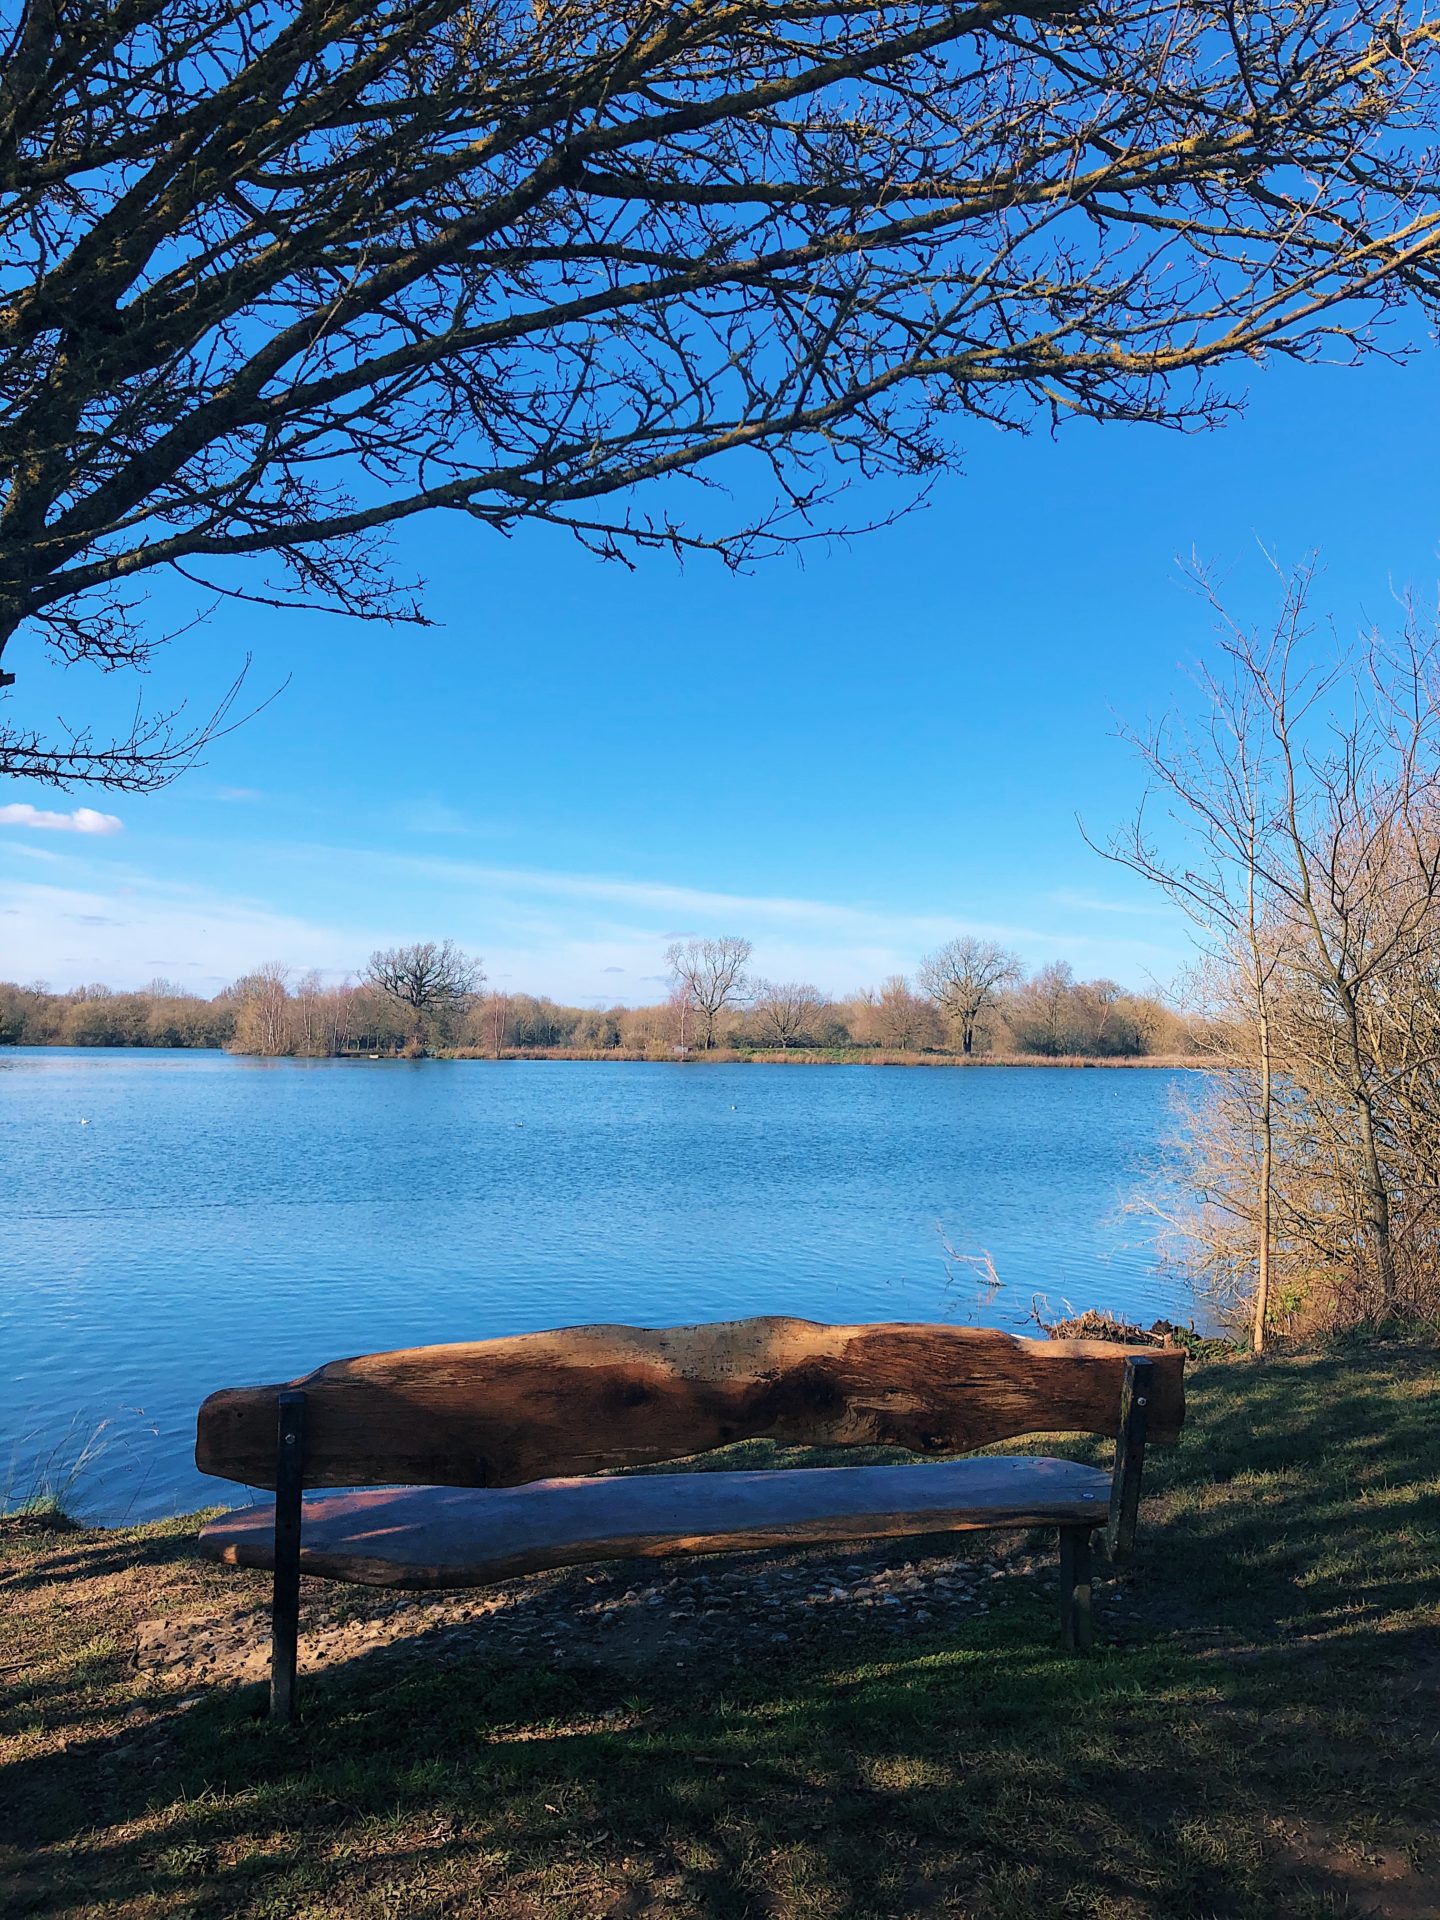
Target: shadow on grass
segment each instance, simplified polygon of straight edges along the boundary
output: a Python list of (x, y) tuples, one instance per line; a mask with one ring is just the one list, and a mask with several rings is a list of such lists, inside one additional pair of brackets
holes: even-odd
[(16, 1570), (0, 1571), (0, 1595), (52, 1586), (74, 1573), (93, 1578), (130, 1571), (138, 1565), (161, 1568), (195, 1561), (195, 1528), (159, 1536), (123, 1534), (102, 1548), (95, 1545), (96, 1534), (83, 1534), (84, 1543), (69, 1550), (50, 1548), (50, 1540), (65, 1541), (75, 1530), (69, 1522), (31, 1541), (38, 1550), (36, 1557)]
[(497, 1920), (668, 1912), (731, 1920), (898, 1915), (1299, 1916), (1343, 1913), (1338, 1897), (1289, 1847), (1294, 1824), (1318, 1817), (1362, 1844), (1383, 1827), (1423, 1835), (1435, 1816), (1430, 1740), (1435, 1693), (1417, 1692), (1417, 1675), (1440, 1672), (1433, 1580), (1440, 1501), (1433, 1355), (1413, 1363), (1339, 1361), (1206, 1369), (1195, 1382), (1190, 1440), (1154, 1464), (1140, 1566), (1129, 1583), (1138, 1622), (1091, 1660), (1066, 1659), (1054, 1646), (1051, 1594), (1029, 1589), (957, 1631), (781, 1654), (766, 1645), (740, 1674), (555, 1670), (493, 1653), (456, 1658), (439, 1628), (416, 1635), (409, 1663), (371, 1654), (305, 1683), (301, 1723), (280, 1731), (259, 1720), (260, 1688), (212, 1695), (186, 1710), (161, 1700), (119, 1744), (83, 1732), (88, 1703), (45, 1698), (76, 1734), (65, 1750), (17, 1760), (4, 1790), (32, 1864), (11, 1876), (10, 1910), (53, 1916), (96, 1896), (141, 1914), (477, 1912)]

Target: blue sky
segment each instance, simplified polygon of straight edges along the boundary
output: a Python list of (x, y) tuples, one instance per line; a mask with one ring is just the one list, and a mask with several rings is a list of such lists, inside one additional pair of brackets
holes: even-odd
[[(1185, 700), (1184, 666), (1206, 647), (1211, 617), (1184, 586), (1176, 560), (1194, 550), (1225, 577), (1231, 606), (1262, 623), (1274, 599), (1259, 542), (1288, 562), (1321, 549), (1324, 601), (1342, 629), (1394, 618), (1393, 593), (1408, 586), (1434, 601), (1440, 533), (1440, 362), (1429, 344), (1405, 367), (1257, 369), (1244, 418), (1199, 437), (1080, 425), (1055, 438), (1002, 436), (978, 422), (964, 434), (965, 470), (898, 526), (730, 577), (715, 563), (647, 558), (635, 574), (594, 560), (549, 529), (507, 540), (446, 520), (407, 528), (397, 562), (426, 579), (429, 631), (377, 628), (233, 605), (164, 653), (145, 686), (147, 703), (220, 692), (246, 650), (259, 693), (292, 676), (284, 692), (173, 789), (145, 798), (11, 786), (0, 793), (0, 977), (137, 985), (160, 973), (207, 993), (267, 958), (343, 977), (379, 943), (448, 935), (481, 954), (495, 984), (585, 1002), (655, 998), (664, 944), (678, 933), (739, 932), (753, 939), (757, 969), (841, 992), (902, 970), (956, 931), (983, 929), (1036, 963), (1055, 957), (1132, 984), (1168, 980), (1185, 961), (1186, 934), (1169, 909), (1085, 848), (1074, 817), (1103, 832), (1134, 807), (1140, 775), (1113, 729)], [(21, 642), (13, 715), (90, 714), (135, 690), (52, 672)], [(83, 833), (32, 817), (79, 807), (111, 817)]]

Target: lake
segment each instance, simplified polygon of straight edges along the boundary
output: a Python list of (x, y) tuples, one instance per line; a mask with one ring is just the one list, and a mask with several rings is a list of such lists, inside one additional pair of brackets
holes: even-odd
[[(87, 1519), (114, 1524), (239, 1498), (227, 1484), (198, 1475), (191, 1459), (195, 1407), (212, 1388), (287, 1378), (349, 1353), (609, 1319), (655, 1325), (781, 1312), (824, 1320), (948, 1319), (1026, 1331), (1036, 1294), (1056, 1309), (1103, 1305), (1140, 1321), (1191, 1314), (1183, 1283), (1159, 1270), (1149, 1230), (1123, 1203), (1164, 1179), (1164, 1124), (1181, 1073), (1162, 1070), (951, 1069), (537, 1062), (258, 1061), (205, 1052), (0, 1049), (0, 1256), (4, 1394), (0, 1407), (0, 1495), (24, 1498), (44, 1475), (62, 1482), (89, 1446), (66, 1503)], [(942, 1235), (959, 1254), (989, 1251), (1002, 1285), (993, 1289), (947, 1259)]]

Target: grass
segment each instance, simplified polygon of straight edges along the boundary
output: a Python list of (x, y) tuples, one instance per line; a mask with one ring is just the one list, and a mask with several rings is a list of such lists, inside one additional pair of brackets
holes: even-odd
[[(508, 1655), (353, 1661), (307, 1683), (300, 1724), (280, 1732), (260, 1721), (255, 1687), (188, 1696), (131, 1666), (136, 1622), (157, 1615), (204, 1619), (261, 1597), (264, 1583), (197, 1562), (191, 1521), (112, 1532), (50, 1532), (36, 1520), (0, 1527), (0, 1602), (8, 1618), (0, 1675), (0, 1909), (15, 1915), (296, 1917), (485, 1915), (487, 1920), (849, 1920), (942, 1914), (960, 1920), (1149, 1920), (1440, 1914), (1436, 1734), (1440, 1705), (1440, 1369), (1433, 1349), (1409, 1348), (1194, 1367), (1186, 1440), (1153, 1460), (1138, 1565), (1108, 1608), (1110, 1643), (1089, 1659), (1066, 1659), (1055, 1646), (1049, 1585), (1015, 1579), (989, 1615), (949, 1631), (755, 1650), (737, 1672), (556, 1670)], [(324, 1587), (321, 1605), (342, 1605), (347, 1589)]]
[(111, 1445), (113, 1421), (107, 1418), (92, 1424), (75, 1415), (64, 1432), (46, 1447), (42, 1455), (30, 1464), (22, 1481), (18, 1464), (21, 1456), (30, 1454), (35, 1436), (26, 1435), (19, 1441), (0, 1485), (0, 1518), (23, 1516), (62, 1518), (74, 1489)]

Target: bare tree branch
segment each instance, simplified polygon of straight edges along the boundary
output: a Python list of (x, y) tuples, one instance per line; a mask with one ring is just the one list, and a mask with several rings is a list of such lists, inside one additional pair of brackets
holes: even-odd
[(695, 1009), (702, 1023), (704, 1049), (714, 1049), (718, 1016), (726, 1009), (743, 1003), (750, 988), (744, 970), (753, 950), (750, 941), (733, 935), (673, 942), (664, 955), (672, 984), (672, 998), (678, 1007)]
[[(219, 592), (397, 621), (422, 618), (415, 585), (394, 579), (380, 535), (416, 512), (454, 511), (479, 532), (540, 518), (610, 558), (658, 548), (713, 551), (733, 564), (831, 525), (838, 490), (886, 472), (920, 485), (957, 453), (957, 427), (972, 417), (1015, 430), (1071, 417), (1206, 426), (1235, 401), (1208, 376), (1231, 361), (1381, 351), (1376, 321), (1406, 296), (1437, 303), (1437, 28), (1402, 0), (1313, 0), (1240, 12), (1223, 0), (1178, 10), (1146, 0), (741, 0), (684, 7), (634, 0), (27, 0), (5, 42), (0, 92), (0, 649), (25, 629), (70, 661), (134, 666), (157, 644), (133, 587), (160, 568)], [(123, 783), (147, 752), (145, 733), (91, 758), (14, 728), (0, 732), (0, 769), (56, 782)], [(727, 524), (711, 483), (688, 515), (680, 482), (727, 480), (742, 455), (768, 479), (769, 505)], [(174, 776), (161, 727), (151, 783)]]

